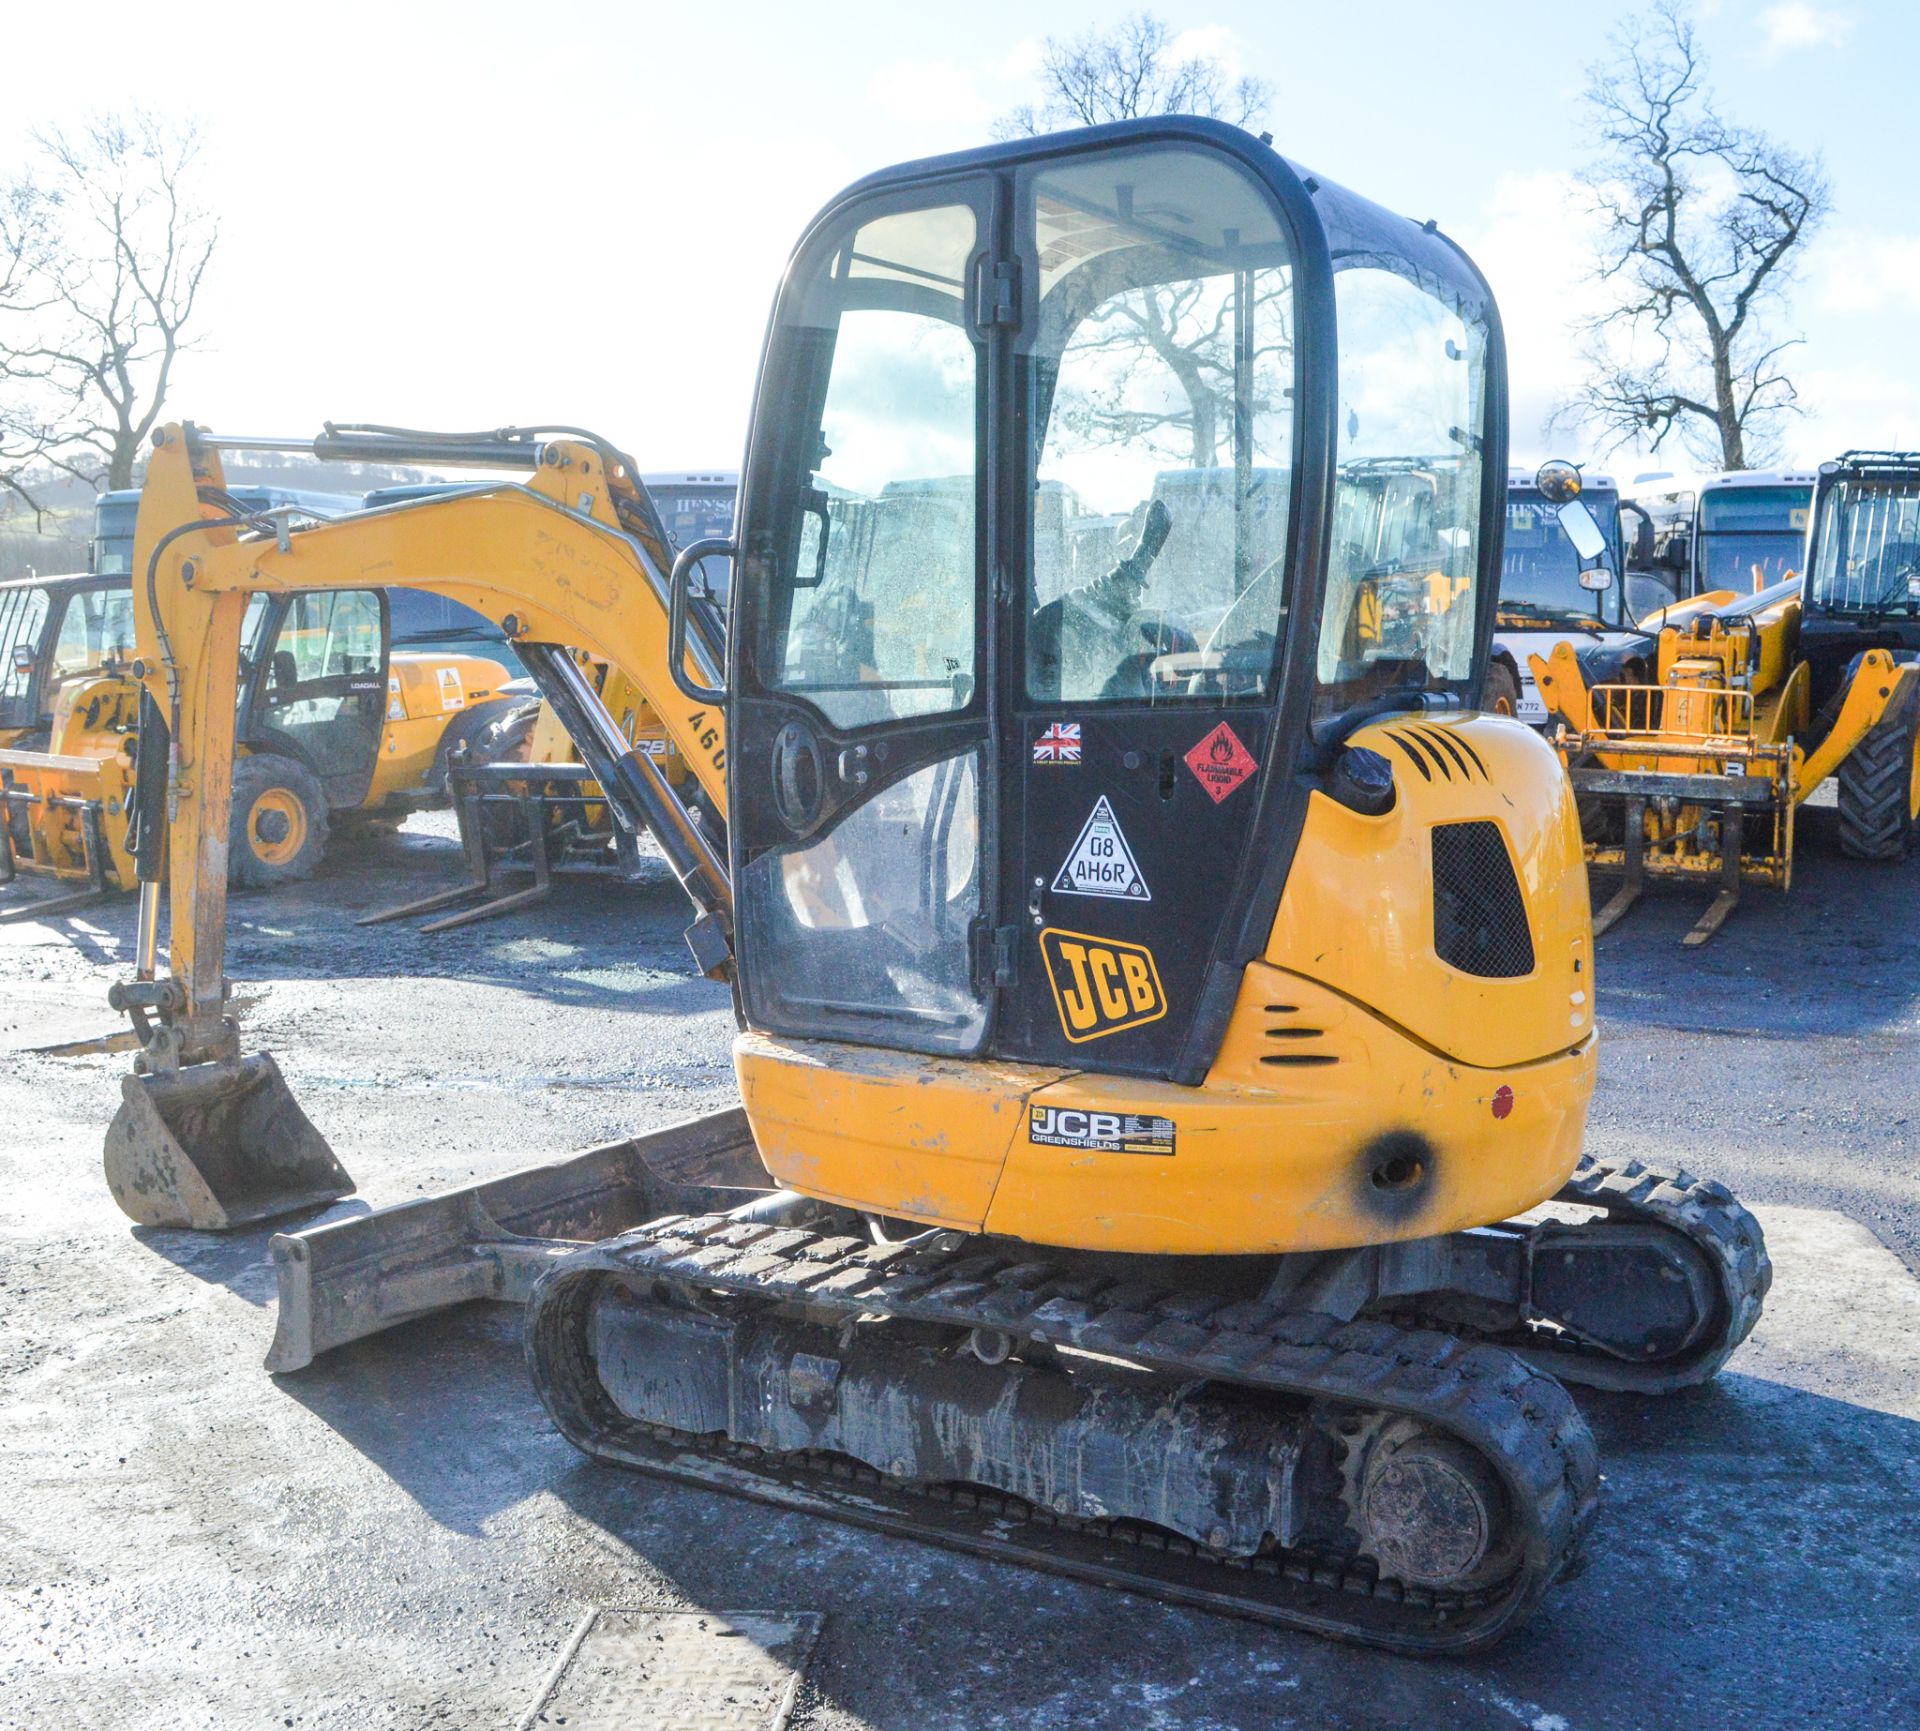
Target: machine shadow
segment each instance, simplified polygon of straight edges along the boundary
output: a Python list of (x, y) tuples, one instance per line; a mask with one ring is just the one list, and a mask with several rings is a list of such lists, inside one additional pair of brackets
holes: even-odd
[(221, 1287), (264, 1309), (276, 1301), (276, 1286), (269, 1248), (273, 1235), (366, 1215), (372, 1211), (368, 1202), (349, 1197), (321, 1211), (284, 1217), (249, 1230), (221, 1233), (132, 1225), (129, 1233), (145, 1248), (201, 1281)]
[(464, 1534), (479, 1535), (491, 1517), (536, 1495), (575, 1470), (580, 1457), (552, 1428), (531, 1386), (520, 1347), (520, 1308), (481, 1301), (464, 1304), (340, 1347), (299, 1372), (261, 1379), (320, 1419), (380, 1470), (437, 1523)]
[[(643, 856), (654, 872), (637, 884), (598, 874), (558, 873), (549, 899), (495, 920), (436, 934), (421, 933), (417, 919), (360, 928), (358, 918), (453, 886), (461, 874), (461, 850), (451, 837), (404, 832), (360, 836), (333, 844), (313, 878), (271, 890), (231, 891), (228, 900), (227, 945), (229, 972), (249, 985), (296, 980), (332, 980), (359, 970), (489, 985), (564, 1005), (594, 1008), (644, 1007), (670, 1016), (727, 1006), (726, 989), (700, 978), (678, 933), (691, 919), (684, 894), (663, 858)], [(138, 908), (133, 895), (118, 895), (45, 923), (46, 941), (63, 940), (94, 966), (112, 970), (130, 965)], [(675, 977), (623, 986), (603, 976), (634, 967)], [(631, 949), (609, 956), (607, 934), (624, 929), (632, 933)], [(526, 970), (530, 945), (551, 968), (532, 981)], [(600, 978), (580, 978), (565, 972), (570, 957), (580, 957)], [(506, 874), (499, 887), (518, 888), (525, 874)], [(114, 1019), (103, 1007), (103, 1028)]]
[[(1920, 1603), (1901, 1586), (1920, 1565), (1920, 1521), (1897, 1512), (1920, 1464), (1920, 1422), (1735, 1372), (1706, 1389), (1659, 1402), (1579, 1392), (1599, 1439), (1608, 1482), (1591, 1567), (1552, 1594), (1533, 1620), (1493, 1654), (1471, 1661), (1411, 1661), (1218, 1618), (583, 1462), (558, 1475), (547, 1488), (698, 1604), (821, 1609), (830, 1620), (811, 1681), (831, 1704), (873, 1726), (956, 1725), (953, 1679), (994, 1673), (988, 1698), (1018, 1722), (1137, 1727), (1147, 1709), (1154, 1723), (1263, 1726), (1275, 1723), (1513, 1725), (1515, 1700), (1537, 1704), (1531, 1723), (1577, 1697), (1581, 1727), (1645, 1727), (1650, 1700), (1691, 1701), (1690, 1726), (1873, 1722), (1888, 1680), (1871, 1666), (1835, 1679), (1834, 1654), (1920, 1649)], [(1075, 1700), (1024, 1694), (1020, 1657), (1077, 1648), (1097, 1662), (1101, 1688)], [(1757, 1672), (1765, 1674), (1765, 1713), (1751, 1708)]]

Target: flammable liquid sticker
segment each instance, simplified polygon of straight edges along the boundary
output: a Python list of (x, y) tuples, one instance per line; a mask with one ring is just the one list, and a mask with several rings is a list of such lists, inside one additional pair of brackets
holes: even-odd
[(1101, 795), (1052, 883), (1055, 892), (1145, 902), (1152, 897), (1106, 795)]
[(1035, 1144), (1102, 1152), (1171, 1157), (1175, 1154), (1176, 1126), (1173, 1120), (1158, 1115), (1108, 1112), (1034, 1105), (1029, 1107), (1029, 1140)]
[(1223, 721), (1185, 755), (1184, 761), (1215, 803), (1220, 804), (1257, 770), (1257, 763), (1230, 726)]

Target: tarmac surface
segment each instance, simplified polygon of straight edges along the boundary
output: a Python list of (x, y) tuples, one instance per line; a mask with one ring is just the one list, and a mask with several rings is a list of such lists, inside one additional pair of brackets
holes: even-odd
[[(111, 1030), (105, 987), (130, 968), (130, 904), (0, 932), (0, 1727), (516, 1727), (544, 1698), (557, 1724), (556, 1665), (596, 1609), (628, 1639), (722, 1646), (726, 1628), (806, 1630), (812, 1652), (790, 1704), (795, 1731), (1479, 1727), (1576, 1731), (1920, 1725), (1920, 967), (1920, 861), (1892, 869), (1837, 861), (1815, 810), (1791, 896), (1755, 891), (1704, 952), (1677, 943), (1705, 898), (1657, 891), (1598, 947), (1597, 984), (1605, 1045), (1590, 1143), (1726, 1180), (1763, 1215), (1777, 1273), (1760, 1329), (1712, 1387), (1657, 1403), (1580, 1393), (1608, 1472), (1592, 1564), (1495, 1655), (1470, 1663), (1405, 1661), (1218, 1619), (587, 1464), (553, 1432), (527, 1384), (514, 1310), (479, 1304), (387, 1332), (277, 1380), (258, 1368), (273, 1326), (265, 1231), (218, 1238), (129, 1229), (100, 1180), (99, 1149), (125, 1056), (49, 1057), (33, 1049)], [(296, 1094), (360, 1184), (352, 1209), (437, 1191), (731, 1102), (726, 993), (688, 975), (685, 903), (664, 869), (646, 886), (565, 880), (548, 907), (437, 938), (350, 918), (451, 881), (456, 865), (444, 818), (425, 818), (396, 838), (337, 849), (313, 885), (234, 901), (232, 957), (249, 1045), (274, 1050)], [(755, 1674), (702, 1720), (684, 1705), (653, 1721), (631, 1696), (622, 1722), (766, 1726), (779, 1679)]]

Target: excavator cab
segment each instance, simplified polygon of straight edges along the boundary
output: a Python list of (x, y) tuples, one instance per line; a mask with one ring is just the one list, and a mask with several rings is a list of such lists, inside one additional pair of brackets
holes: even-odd
[[(774, 312), (746, 471), (729, 720), (742, 1001), (755, 1029), (957, 1057), (979, 1054), (1197, 1083), (1214, 1060), (1244, 965), (1264, 942), (1313, 783), (1368, 714), (1468, 708), (1483, 677), (1497, 567), (1505, 436), (1499, 331), (1488, 287), (1451, 242), (1296, 168), (1244, 132), (1195, 120), (1106, 128), (939, 159), (861, 182), (819, 218), (797, 252)], [(1418, 471), (1418, 499), (1382, 527), (1375, 501), (1381, 467)], [(1164, 502), (1187, 470), (1222, 477), (1174, 515)]]

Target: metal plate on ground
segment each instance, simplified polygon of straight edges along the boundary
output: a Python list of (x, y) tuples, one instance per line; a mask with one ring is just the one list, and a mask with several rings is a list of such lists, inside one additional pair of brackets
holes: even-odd
[(823, 1621), (818, 1612), (652, 1611), (608, 1607), (591, 1611), (578, 1627), (520, 1730), (565, 1726), (568, 1731), (783, 1731), (793, 1710), (798, 1685)]

